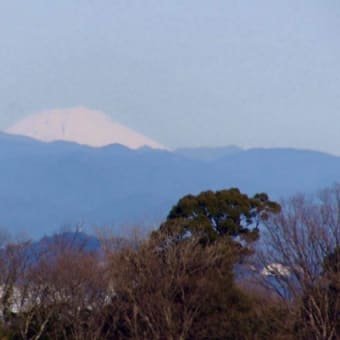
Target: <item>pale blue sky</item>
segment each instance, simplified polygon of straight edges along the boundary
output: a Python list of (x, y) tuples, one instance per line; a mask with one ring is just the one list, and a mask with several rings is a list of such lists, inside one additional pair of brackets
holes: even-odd
[(207, 145), (211, 146), (234, 144), (247, 147), (260, 146), (290, 146), (315, 149), (340, 154), (340, 0), (332, 0), (157, 0), (0, 0), (0, 130), (26, 115), (46, 109), (81, 105), (107, 112), (117, 121), (137, 130), (170, 147)]

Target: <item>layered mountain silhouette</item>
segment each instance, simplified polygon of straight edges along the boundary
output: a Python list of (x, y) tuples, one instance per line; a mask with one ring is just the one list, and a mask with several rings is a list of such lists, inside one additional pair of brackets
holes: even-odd
[(299, 192), (313, 192), (340, 180), (340, 158), (319, 152), (288, 149), (260, 149), (240, 150), (222, 155), (209, 160), (194, 159), (179, 153), (145, 147), (133, 150), (118, 144), (114, 144), (102, 147), (92, 147), (64, 141), (45, 143), (26, 137), (0, 133), (0, 226), (15, 234), (21, 233), (34, 239), (58, 231), (60, 227), (82, 223), (86, 225), (110, 226), (114, 225), (119, 232), (125, 225), (138, 224), (156, 226), (181, 196), (190, 193), (196, 194), (204, 190), (216, 190), (233, 187), (238, 187), (249, 194), (266, 191), (274, 200)]
[(226, 146), (224, 147), (207, 147), (185, 148), (179, 148), (175, 150), (176, 154), (177, 154), (189, 159), (208, 161), (214, 160), (235, 154), (244, 150), (240, 147), (234, 146)]

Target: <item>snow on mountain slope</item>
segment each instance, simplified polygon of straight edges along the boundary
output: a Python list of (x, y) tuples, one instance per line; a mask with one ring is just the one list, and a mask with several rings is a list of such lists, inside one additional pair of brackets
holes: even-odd
[(58, 140), (74, 142), (95, 147), (99, 147), (111, 144), (118, 143), (133, 149), (136, 149), (143, 146), (147, 146), (158, 149), (165, 149), (165, 147), (151, 139), (118, 123), (113, 122), (109, 116), (99, 111), (95, 111), (80, 107), (67, 109), (56, 109), (32, 115), (18, 122), (6, 130), (7, 133), (18, 135), (22, 135), (46, 142), (49, 142)]

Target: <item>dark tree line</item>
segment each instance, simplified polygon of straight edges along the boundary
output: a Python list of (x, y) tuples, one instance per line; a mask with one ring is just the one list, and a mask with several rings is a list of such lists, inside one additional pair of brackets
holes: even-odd
[(34, 248), (30, 242), (4, 243), (0, 250), (0, 334), (3, 339), (236, 339), (340, 339), (340, 188), (335, 186), (310, 199), (300, 196), (278, 204), (262, 193), (250, 197), (236, 189), (204, 192), (196, 196), (190, 195), (183, 197), (171, 210), (165, 222), (147, 237), (128, 240), (101, 235), (101, 248), (91, 252), (85, 244), (58, 236), (44, 246)]

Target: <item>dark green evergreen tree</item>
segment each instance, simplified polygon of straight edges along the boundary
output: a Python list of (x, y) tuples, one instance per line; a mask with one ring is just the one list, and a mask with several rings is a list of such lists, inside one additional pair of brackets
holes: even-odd
[(174, 236), (179, 240), (184, 239), (193, 235), (201, 235), (202, 243), (211, 243), (220, 239), (225, 239), (232, 240), (239, 245), (257, 240), (259, 236), (259, 225), (262, 221), (267, 219), (269, 215), (280, 211), (280, 205), (276, 202), (269, 200), (268, 194), (262, 193), (257, 194), (252, 197), (240, 192), (238, 188), (232, 188), (228, 190), (215, 191), (205, 191), (196, 196), (192, 195), (188, 195), (181, 198), (178, 202), (171, 210), (166, 221), (160, 226), (160, 231)]

